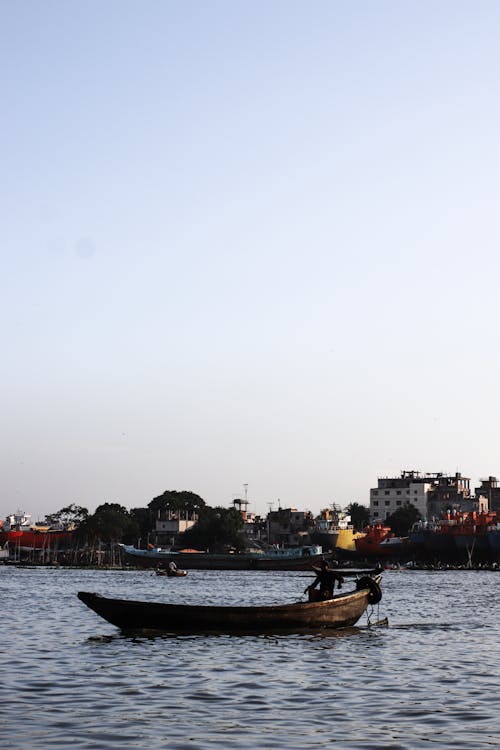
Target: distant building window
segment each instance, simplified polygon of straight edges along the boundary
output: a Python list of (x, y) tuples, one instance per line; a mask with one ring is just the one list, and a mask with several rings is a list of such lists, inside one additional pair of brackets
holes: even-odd
[(390, 494), (389, 490), (385, 490), (384, 494), (387, 495), (389, 495)]
[(375, 511), (373, 514), (374, 517), (378, 517), (379, 513), (378, 515), (378, 511)]
[(390, 505), (390, 501), (386, 500), (385, 502), (385, 506), (389, 506)]
[(406, 490), (406, 494), (409, 495), (410, 494), (410, 490)]
[(373, 495), (376, 496), (378, 495), (378, 490), (373, 490)]
[(373, 505), (376, 507), (378, 507), (379, 503), (377, 499), (376, 501), (373, 501)]
[(397, 506), (401, 506), (401, 502), (399, 499), (397, 502), (396, 500), (396, 504)]
[(414, 494), (418, 494), (418, 490), (414, 490)]
[(399, 489), (396, 493), (397, 495), (401, 495), (401, 491)]

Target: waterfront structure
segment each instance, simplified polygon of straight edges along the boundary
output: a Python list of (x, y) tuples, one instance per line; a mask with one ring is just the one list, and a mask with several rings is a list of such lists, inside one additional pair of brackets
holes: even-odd
[(314, 521), (313, 514), (309, 511), (300, 511), (296, 508), (280, 509), (276, 511), (270, 511), (268, 515), (268, 527), (269, 543), (280, 546), (293, 547), (300, 546), (310, 543), (310, 532), (314, 526)]
[(480, 479), (481, 485), (475, 490), (476, 496), (483, 496), (487, 498), (488, 502), (488, 509), (491, 511), (500, 511), (500, 487), (496, 477), (491, 475), (486, 479)]
[(422, 517), (426, 518), (429, 494), (434, 486), (434, 482), (439, 475), (430, 475), (411, 470), (404, 470), (399, 477), (380, 477), (376, 488), (370, 488), (370, 519), (372, 523), (382, 522), (405, 504), (413, 504)]
[(165, 510), (158, 510), (152, 535), (156, 546), (171, 546), (175, 545), (180, 535), (195, 525), (198, 519), (198, 512), (194, 510), (174, 510), (169, 509)]
[(400, 477), (379, 477), (377, 487), (370, 490), (370, 518), (372, 523), (383, 522), (391, 515), (406, 504), (413, 504), (424, 520), (438, 518), (451, 509), (455, 509), (465, 512), (485, 512), (489, 510), (489, 497), (495, 497), (500, 506), (500, 490), (497, 486), (495, 476), (483, 481), (475, 495), (471, 492), (470, 479), (457, 472), (453, 475), (447, 475), (443, 473), (423, 473), (413, 470), (402, 470)]
[(449, 476), (442, 474), (437, 475), (428, 499), (427, 519), (439, 518), (451, 510), (458, 510), (462, 512), (484, 512), (488, 510), (487, 505), (487, 499), (483, 496), (476, 496), (471, 493), (470, 484), (470, 479), (458, 472), (453, 475)]

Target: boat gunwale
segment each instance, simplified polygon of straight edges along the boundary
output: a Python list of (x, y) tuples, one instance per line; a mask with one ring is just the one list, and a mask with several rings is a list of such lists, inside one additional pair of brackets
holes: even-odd
[(98, 593), (82, 591), (78, 592), (78, 598), (87, 604), (86, 598), (105, 604), (112, 604), (117, 606), (136, 607), (156, 607), (171, 611), (191, 613), (200, 612), (198, 613), (226, 614), (231, 613), (240, 614), (264, 612), (276, 614), (283, 612), (305, 611), (327, 609), (340, 603), (346, 603), (352, 598), (357, 599), (368, 593), (368, 588), (356, 590), (335, 595), (332, 599), (314, 602), (294, 602), (287, 604), (259, 605), (199, 605), (127, 599), (118, 599), (104, 596)]

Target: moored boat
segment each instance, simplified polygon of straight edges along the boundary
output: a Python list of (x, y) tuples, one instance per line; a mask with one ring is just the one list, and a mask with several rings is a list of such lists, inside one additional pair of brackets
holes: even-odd
[(355, 625), (370, 604), (380, 600), (378, 584), (373, 578), (365, 577), (359, 580), (356, 590), (338, 595), (325, 601), (262, 606), (218, 606), (173, 604), (108, 598), (95, 593), (79, 592), (78, 597), (83, 603), (107, 621), (123, 630), (157, 630), (169, 632), (236, 632), (267, 632), (275, 630), (293, 632), (305, 629), (339, 628)]
[(441, 518), (427, 523), (419, 522), (412, 530), (410, 537), (414, 542), (417, 548), (438, 559), (467, 562), (473, 558), (477, 560), (487, 560), (498, 557), (500, 546), (496, 547), (497, 531), (499, 527), (498, 512), (463, 512), (456, 509), (443, 514)]
[(492, 557), (496, 559), (500, 559), (500, 520), (496, 525), (492, 525), (488, 530), (487, 535), (487, 539), (490, 552)]
[(72, 531), (61, 528), (55, 528), (48, 524), (31, 523), (31, 516), (19, 510), (18, 512), (7, 517), (6, 522), (0, 521), (0, 546), (8, 542), (14, 547), (23, 551), (42, 550), (69, 547), (72, 541)]
[(119, 544), (125, 555), (128, 562), (143, 567), (156, 567), (160, 564), (175, 562), (177, 566), (184, 569), (213, 570), (310, 570), (312, 565), (318, 565), (325, 557), (321, 546), (313, 545), (295, 548), (273, 548), (263, 551), (236, 553), (209, 553), (198, 551), (175, 551), (158, 547), (144, 550), (129, 545)]
[(398, 537), (393, 534), (390, 528), (381, 524), (376, 524), (365, 528), (365, 535), (355, 540), (356, 551), (361, 555), (368, 557), (390, 557), (406, 555), (411, 549), (411, 541), (406, 537)]
[(356, 532), (351, 522), (351, 516), (337, 505), (334, 502), (331, 507), (322, 510), (316, 522), (317, 529), (314, 533), (314, 541), (316, 541), (328, 550), (335, 550), (348, 555), (356, 552), (355, 540), (364, 536), (364, 532)]
[(364, 538), (365, 534), (364, 532), (356, 532), (352, 526), (347, 528), (339, 528), (335, 548), (341, 552), (354, 553), (356, 552), (356, 540)]

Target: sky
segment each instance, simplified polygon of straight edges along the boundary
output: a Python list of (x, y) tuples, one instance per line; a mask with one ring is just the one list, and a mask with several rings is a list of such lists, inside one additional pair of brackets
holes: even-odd
[(247, 489), (250, 512), (263, 513), (279, 506), (317, 511), (331, 504), (369, 503), (369, 491), (381, 476), (398, 476), (402, 469), (465, 474), (475, 488), (482, 476), (500, 476), (498, 302), (500, 259), (500, 4), (494, 0), (326, 0), (143, 0), (2, 0), (0, 7), (1, 160), (0, 387), (0, 518), (21, 508), (36, 519), (74, 502), (92, 511), (105, 501), (140, 508), (166, 490), (192, 490), (211, 505), (228, 506)]

